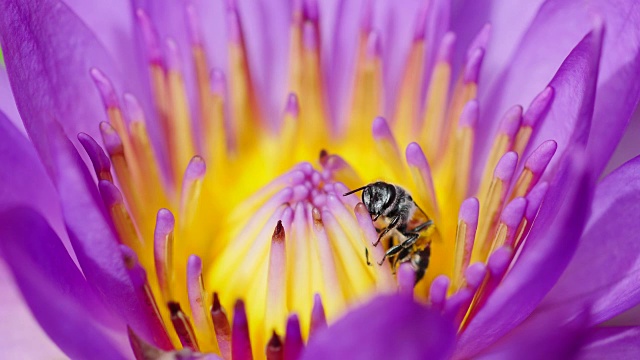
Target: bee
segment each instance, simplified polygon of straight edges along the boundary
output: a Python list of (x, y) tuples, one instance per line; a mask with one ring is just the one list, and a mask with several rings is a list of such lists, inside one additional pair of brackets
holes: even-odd
[[(410, 262), (416, 274), (416, 285), (423, 277), (429, 264), (431, 239), (427, 234), (428, 230), (434, 226), (433, 222), (427, 215), (413, 200), (410, 194), (400, 186), (378, 181), (353, 190), (342, 195), (345, 196), (362, 191), (362, 201), (372, 218), (373, 222), (377, 223), (379, 218), (383, 220), (384, 226), (375, 226), (379, 233), (378, 240), (372, 244), (375, 248), (387, 234), (396, 235), (392, 237), (388, 248), (378, 265), (381, 266), (388, 258), (391, 266), (394, 271), (400, 263)], [(368, 252), (365, 248), (365, 255), (367, 259), (367, 264), (371, 265), (368, 258)]]

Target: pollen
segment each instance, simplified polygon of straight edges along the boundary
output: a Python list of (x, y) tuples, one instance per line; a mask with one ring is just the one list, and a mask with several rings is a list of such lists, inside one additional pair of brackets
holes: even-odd
[[(186, 348), (194, 352), (217, 353), (226, 358), (261, 358), (299, 353), (309, 338), (353, 307), (380, 293), (401, 291), (433, 306), (457, 322), (461, 332), (500, 281), (525, 241), (548, 187), (543, 175), (557, 148), (551, 139), (534, 148), (530, 140), (553, 98), (553, 88), (544, 89), (527, 109), (516, 104), (504, 114), (485, 160), (474, 154), (481, 110), (476, 99), (480, 69), (486, 50), (489, 26), (482, 29), (468, 50), (461, 73), (453, 73), (452, 54), (456, 38), (454, 33), (442, 33), (435, 44), (427, 42), (424, 13), (420, 15), (399, 82), (399, 92), (385, 91), (382, 41), (379, 33), (364, 24), (359, 31), (349, 93), (339, 99), (331, 95), (321, 51), (318, 13), (295, 7), (290, 26), (288, 92), (275, 119), (257, 90), (239, 15), (234, 7), (228, 9), (228, 68), (211, 68), (194, 9), (186, 6), (190, 53), (182, 54), (175, 39), (160, 39), (156, 26), (142, 9), (136, 11), (137, 24), (144, 39), (149, 85), (153, 92), (153, 113), (146, 113), (134, 94), (118, 94), (100, 68), (90, 71), (104, 104), (108, 120), (100, 125), (103, 147), (85, 133), (78, 137), (92, 162), (102, 199), (120, 240), (124, 259), (151, 317), (158, 321), (156, 338), (139, 339), (132, 328), (132, 342), (147, 341), (168, 351)], [(415, 284), (416, 270), (405, 262), (394, 268), (385, 258), (389, 243), (377, 241), (383, 229), (356, 194), (342, 195), (378, 180), (404, 188), (435, 226), (419, 236), (428, 237), (430, 260), (424, 277)], [(188, 61), (194, 70), (191, 79), (182, 70)], [(195, 102), (190, 104), (188, 93), (196, 93)]]

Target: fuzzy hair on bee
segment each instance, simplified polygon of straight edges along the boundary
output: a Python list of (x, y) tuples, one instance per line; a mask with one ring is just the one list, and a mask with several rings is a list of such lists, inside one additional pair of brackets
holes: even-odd
[[(431, 242), (429, 236), (426, 235), (427, 230), (434, 226), (433, 222), (427, 215), (415, 202), (409, 193), (400, 186), (378, 181), (353, 190), (343, 194), (344, 197), (362, 190), (362, 201), (372, 218), (374, 224), (379, 223), (379, 218), (386, 226), (375, 225), (379, 233), (378, 240), (371, 245), (377, 246), (385, 236), (390, 235), (392, 240), (382, 260), (377, 264), (381, 266), (387, 258), (394, 271), (400, 263), (410, 262), (416, 274), (415, 284), (422, 279), (428, 267), (431, 250), (430, 246)], [(415, 226), (414, 223), (419, 211), (424, 219)], [(369, 266), (368, 252), (364, 252)]]

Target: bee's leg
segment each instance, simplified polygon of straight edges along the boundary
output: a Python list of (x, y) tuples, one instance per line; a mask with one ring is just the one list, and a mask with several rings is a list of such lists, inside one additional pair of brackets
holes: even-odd
[(422, 231), (422, 230), (430, 228), (432, 225), (433, 227), (433, 221), (431, 220), (429, 220), (417, 226), (413, 229), (410, 231), (417, 233)]
[(378, 238), (376, 242), (372, 244), (374, 247), (378, 245), (383, 237), (390, 231), (394, 229), (397, 226), (400, 219), (400, 216), (395, 216), (386, 228), (381, 231)]
[(397, 255), (400, 251), (404, 249), (401, 243), (400, 245), (396, 245), (388, 249), (385, 253), (382, 259), (379, 263), (377, 264), (381, 266), (388, 257), (391, 257)]
[(371, 266), (371, 263), (369, 259), (369, 252), (367, 247), (365, 247), (365, 252), (366, 262), (368, 266)]
[(414, 245), (419, 237), (420, 235), (419, 233), (415, 232), (408, 232), (410, 233), (405, 233), (402, 235), (406, 236), (406, 240), (399, 244), (398, 246), (400, 246), (403, 248), (408, 248)]

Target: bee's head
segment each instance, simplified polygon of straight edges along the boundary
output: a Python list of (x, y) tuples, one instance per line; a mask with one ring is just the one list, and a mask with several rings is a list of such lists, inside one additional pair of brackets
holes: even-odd
[(384, 215), (386, 209), (392, 205), (396, 192), (394, 186), (383, 182), (376, 182), (365, 187), (362, 194), (362, 201), (371, 215), (375, 217), (382, 215)]

